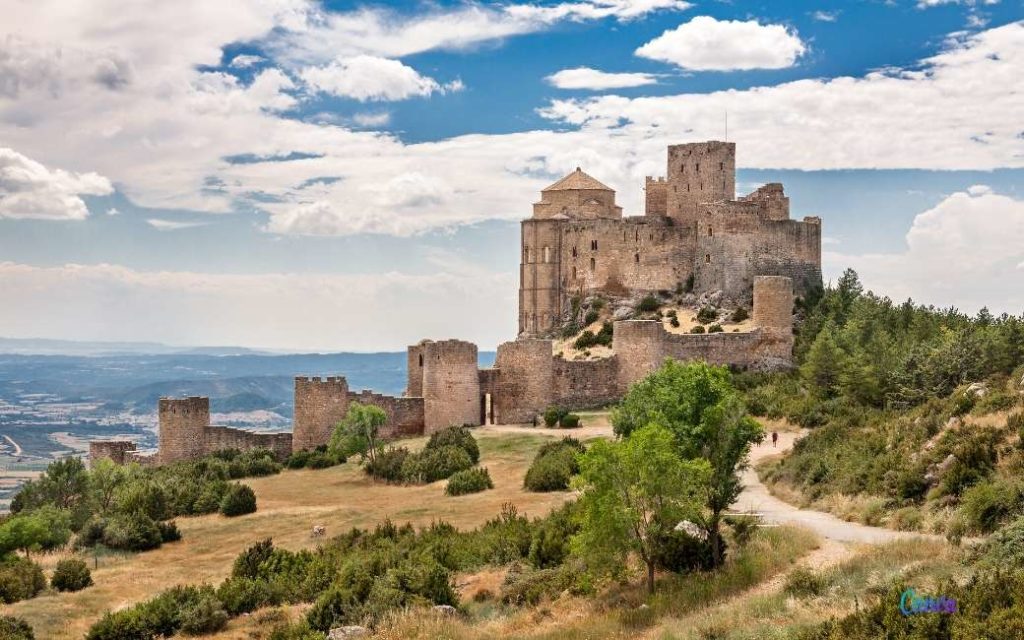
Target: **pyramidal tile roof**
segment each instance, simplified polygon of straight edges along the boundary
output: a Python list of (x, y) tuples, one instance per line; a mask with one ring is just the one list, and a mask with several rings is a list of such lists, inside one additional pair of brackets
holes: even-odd
[(578, 166), (576, 170), (548, 187), (542, 190), (542, 192), (552, 191), (575, 190), (599, 190), (612, 191), (612, 189), (581, 170)]

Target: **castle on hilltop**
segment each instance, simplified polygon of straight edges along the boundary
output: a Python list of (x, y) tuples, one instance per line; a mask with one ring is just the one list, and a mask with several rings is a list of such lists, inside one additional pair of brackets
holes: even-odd
[[(429, 434), (448, 426), (529, 423), (553, 404), (571, 410), (597, 408), (618, 401), (631, 385), (656, 369), (664, 359), (700, 360), (741, 369), (768, 370), (788, 368), (793, 360), (793, 297), (821, 283), (819, 218), (790, 221), (788, 200), (779, 184), (769, 184), (737, 200), (733, 199), (735, 176), (735, 144), (718, 142), (670, 146), (668, 179), (647, 179), (646, 215), (623, 218), (612, 190), (578, 169), (546, 189), (522, 228), (519, 337), (499, 345), (494, 367), (479, 369), (477, 345), (459, 340), (424, 340), (407, 348), (407, 388), (401, 397), (349, 390), (345, 377), (295, 377), (293, 432), (263, 433), (212, 425), (208, 397), (159, 399), (159, 452), (143, 454), (129, 441), (91, 441), (90, 459), (108, 458), (119, 463), (162, 464), (191, 459), (222, 449), (268, 448), (279, 458), (326, 444), (353, 402), (378, 406), (388, 415), (381, 435), (386, 438)], [(669, 330), (663, 318), (614, 320), (610, 353), (584, 357), (566, 356), (547, 335), (564, 321), (573, 296), (624, 296), (678, 289), (689, 283), (694, 292), (712, 293), (740, 304), (752, 300), (752, 323), (729, 331), (695, 334)]]
[(725, 298), (740, 304), (749, 302), (755, 276), (777, 275), (791, 278), (797, 296), (821, 284), (821, 223), (818, 217), (805, 217), (802, 221), (790, 220), (789, 202), (780, 183), (769, 183), (743, 197), (735, 198), (736, 143), (711, 141), (668, 146), (666, 177), (647, 177), (644, 216), (623, 217), (613, 190), (579, 169), (541, 191), (541, 200), (533, 205), (533, 216), (521, 223), (521, 255), (518, 326), (520, 336), (546, 335), (564, 324), (571, 309), (571, 298), (586, 295), (624, 296), (641, 292), (671, 291), (684, 287), (697, 293), (721, 291)]

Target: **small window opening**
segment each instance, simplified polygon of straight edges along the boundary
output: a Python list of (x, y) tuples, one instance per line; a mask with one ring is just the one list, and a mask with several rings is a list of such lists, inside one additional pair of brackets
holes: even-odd
[(709, 264), (710, 264), (711, 260), (711, 258), (710, 254), (706, 254), (705, 258), (705, 262)]
[(640, 254), (638, 253), (636, 253), (634, 257), (635, 257), (635, 263), (639, 264), (640, 260)]
[(712, 227), (708, 227), (708, 235), (709, 237), (713, 237), (714, 236), (714, 232)]
[(424, 363), (423, 355), (421, 354), (419, 354), (418, 359), (420, 368), (421, 367), (422, 367)]
[(596, 261), (593, 257), (590, 260), (590, 267), (591, 271), (595, 270), (596, 268)]

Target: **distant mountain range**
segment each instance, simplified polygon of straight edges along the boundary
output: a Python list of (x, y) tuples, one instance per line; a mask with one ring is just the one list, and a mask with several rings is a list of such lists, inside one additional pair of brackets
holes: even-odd
[(243, 347), (178, 347), (152, 342), (98, 342), (32, 338), (10, 338), (0, 337), (0, 353), (27, 355), (50, 355), (83, 356), (149, 354), (237, 355), (246, 354), (271, 354), (275, 352), (264, 350), (256, 350)]

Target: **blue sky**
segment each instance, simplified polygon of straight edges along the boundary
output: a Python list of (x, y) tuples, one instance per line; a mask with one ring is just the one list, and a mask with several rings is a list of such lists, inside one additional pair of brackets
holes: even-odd
[(0, 335), (97, 340), (153, 340), (179, 344), (228, 344), (296, 350), (396, 350), (423, 337), (465, 337), (488, 349), (514, 336), (518, 226), (541, 188), (578, 165), (615, 188), (627, 215), (640, 213), (642, 176), (663, 174), (666, 144), (723, 137), (727, 110), (730, 139), (738, 144), (738, 192), (745, 193), (768, 181), (784, 182), (796, 216), (822, 216), (827, 276), (853, 265), (879, 293), (973, 311), (983, 305), (1013, 313), (1024, 312), (1024, 73), (1024, 12), (1020, 1), (686, 2), (679, 0), (591, 0), (521, 3), (321, 3), (305, 0), (145, 3), (98, 0), (85, 10), (46, 0), (15, 5), (0, 29), (0, 292), (6, 302)]

